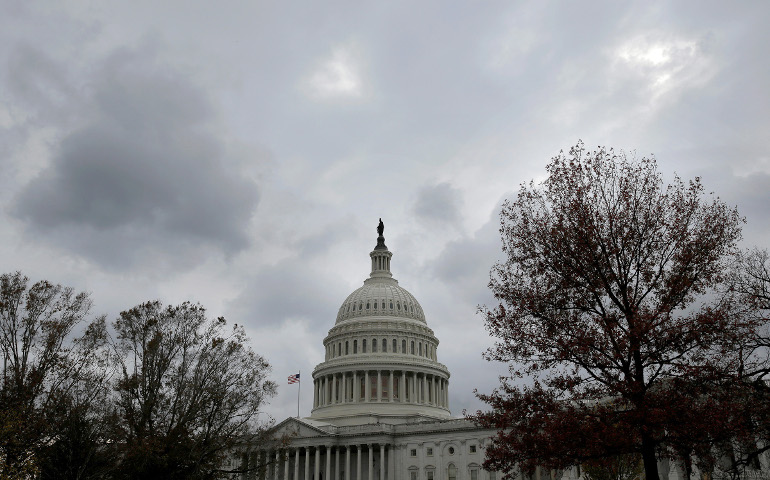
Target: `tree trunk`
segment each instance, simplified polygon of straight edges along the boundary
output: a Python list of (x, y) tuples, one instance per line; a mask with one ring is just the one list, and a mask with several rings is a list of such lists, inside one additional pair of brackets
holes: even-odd
[(656, 454), (655, 449), (655, 443), (647, 434), (643, 433), (642, 436), (642, 456), (645, 473), (645, 480), (660, 480), (658, 471)]

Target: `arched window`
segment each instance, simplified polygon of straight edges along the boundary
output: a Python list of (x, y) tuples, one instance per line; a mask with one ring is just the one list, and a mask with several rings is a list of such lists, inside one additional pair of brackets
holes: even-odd
[(406, 340), (402, 340), (402, 346), (401, 353), (406, 354), (407, 352), (406, 344)]
[(392, 353), (397, 353), (397, 341), (398, 340), (394, 339), (392, 341)]
[(371, 302), (367, 301), (366, 306), (366, 310), (369, 310), (370, 308), (370, 303)]
[(448, 480), (456, 480), (457, 478), (457, 469), (454, 464), (449, 464), (448, 468), (447, 469), (447, 476)]
[(346, 341), (345, 344), (345, 355), (348, 355), (349, 353), (349, 341)]
[(393, 307), (393, 303), (394, 302), (390, 301), (390, 308), (392, 311)]
[(377, 352), (377, 343), (376, 339), (373, 339), (372, 342), (372, 352), (375, 353)]
[(354, 340), (353, 343), (353, 352), (354, 354), (358, 353), (357, 349), (358, 343), (357, 345), (357, 340)]
[(339, 342), (338, 345), (337, 351), (339, 356), (343, 355), (342, 354), (341, 342)]
[(415, 345), (414, 341), (411, 341), (411, 354), (414, 355), (415, 353)]
[(423, 354), (422, 345), (421, 341), (418, 346), (419, 348), (419, 356), (422, 356)]
[(363, 341), (362, 339), (362, 352), (365, 353), (367, 352), (367, 342), (365, 338)]
[(382, 341), (382, 347), (381, 351), (384, 353), (387, 352), (387, 340), (383, 338)]
[(375, 301), (373, 303), (373, 308), (376, 310), (378, 307), (378, 303), (379, 302)]
[(385, 310), (386, 306), (384, 299), (382, 302), (381, 308), (384, 310)]

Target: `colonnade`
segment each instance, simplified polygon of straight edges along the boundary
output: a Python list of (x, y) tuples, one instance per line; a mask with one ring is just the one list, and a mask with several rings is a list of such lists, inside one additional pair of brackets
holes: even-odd
[(281, 480), (388, 480), (393, 478), (392, 448), (384, 444), (374, 444), (370, 443), (344, 446), (308, 446), (256, 451), (250, 454), (248, 462), (250, 467), (241, 475), (241, 479)]
[(431, 405), (449, 409), (448, 394), (448, 380), (443, 376), (428, 373), (399, 370), (365, 370), (359, 371), (337, 373), (317, 376), (314, 380), (314, 401), (313, 408), (349, 403), (374, 402), (396, 402)]

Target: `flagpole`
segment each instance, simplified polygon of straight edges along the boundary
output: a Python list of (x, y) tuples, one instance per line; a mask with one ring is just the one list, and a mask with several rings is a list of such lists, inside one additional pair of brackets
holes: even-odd
[(300, 400), (301, 380), (301, 369), (298, 373), (299, 382), (298, 389), (297, 411), (297, 418), (301, 417), (300, 416)]

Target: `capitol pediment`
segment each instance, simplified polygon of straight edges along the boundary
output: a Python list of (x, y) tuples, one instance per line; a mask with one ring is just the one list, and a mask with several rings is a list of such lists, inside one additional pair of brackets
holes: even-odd
[(300, 438), (328, 437), (332, 433), (327, 430), (335, 427), (324, 422), (313, 421), (309, 421), (305, 419), (289, 418), (274, 427), (274, 435), (278, 438), (288, 438), (286, 439)]

